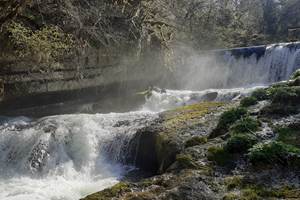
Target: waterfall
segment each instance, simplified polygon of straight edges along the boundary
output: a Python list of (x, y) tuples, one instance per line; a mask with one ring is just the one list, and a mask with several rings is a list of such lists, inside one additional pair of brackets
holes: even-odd
[(185, 55), (187, 55), (183, 65), (176, 66), (175, 71), (175, 77), (178, 86), (177, 89), (198, 90), (213, 88), (225, 88), (248, 87), (256, 85), (267, 85), (271, 83), (288, 79), (295, 70), (300, 68), (300, 43), (284, 43), (265, 46), (252, 47), (231, 49), (227, 50), (218, 50), (202, 53), (200, 54), (194, 51), (186, 50)]
[(53, 116), (34, 121), (28, 119), (20, 118), (6, 121), (0, 127), (0, 199), (11, 200), (25, 200), (29, 199), (42, 200), (52, 199), (67, 200), (79, 199), (86, 195), (100, 190), (113, 185), (121, 178), (129, 167), (122, 165), (126, 154), (127, 146), (137, 129), (144, 127), (152, 120), (156, 118), (156, 114), (149, 112), (129, 112), (131, 113), (118, 114), (117, 113), (88, 115), (84, 114)]

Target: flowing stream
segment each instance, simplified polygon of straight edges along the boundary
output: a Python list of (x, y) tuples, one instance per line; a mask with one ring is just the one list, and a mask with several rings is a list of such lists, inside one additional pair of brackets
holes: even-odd
[[(123, 164), (126, 157), (127, 148), (131, 139), (137, 130), (148, 125), (157, 117), (159, 112), (181, 106), (195, 103), (201, 101), (232, 101), (248, 94), (256, 88), (272, 82), (286, 79), (296, 68), (298, 50), (283, 46), (269, 47), (265, 55), (258, 58), (254, 56), (236, 58), (232, 55), (226, 55), (228, 59), (224, 67), (230, 68), (230, 72), (242, 76), (244, 71), (238, 67), (248, 62), (247, 73), (255, 74), (263, 72), (264, 76), (260, 78), (254, 75), (247, 78), (244, 84), (236, 82), (239, 88), (227, 87), (230, 83), (219, 88), (232, 88), (230, 89), (207, 89), (198, 91), (182, 90), (162, 90), (158, 89), (152, 92), (152, 96), (146, 100), (145, 104), (137, 111), (125, 113), (95, 114), (79, 114), (52, 116), (46, 117), (36, 120), (29, 119), (25, 117), (12, 118), (0, 117), (0, 200), (74, 200), (79, 199), (89, 194), (111, 186), (117, 183), (134, 166), (127, 166)], [(202, 84), (196, 80), (192, 83)], [(235, 63), (227, 67), (228, 63)]]

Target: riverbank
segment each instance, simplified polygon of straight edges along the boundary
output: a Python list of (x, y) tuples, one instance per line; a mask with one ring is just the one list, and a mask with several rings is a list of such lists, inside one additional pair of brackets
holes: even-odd
[[(125, 199), (130, 200), (183, 199), (220, 199), (229, 200), (238, 199), (245, 200), (268, 199), (300, 199), (300, 179), (299, 175), (300, 157), (299, 129), (300, 121), (300, 91), (299, 72), (289, 81), (275, 84), (265, 89), (259, 89), (255, 91), (248, 97), (242, 99), (238, 104), (201, 103), (176, 109), (161, 114), (159, 121), (149, 127), (141, 129), (137, 135), (142, 144), (138, 151), (139, 155), (137, 161), (142, 160), (140, 167), (146, 170), (150, 169), (158, 175), (151, 178), (147, 178), (137, 182), (122, 182), (109, 189), (88, 196), (83, 200)], [(159, 155), (158, 159), (148, 159), (155, 155)]]

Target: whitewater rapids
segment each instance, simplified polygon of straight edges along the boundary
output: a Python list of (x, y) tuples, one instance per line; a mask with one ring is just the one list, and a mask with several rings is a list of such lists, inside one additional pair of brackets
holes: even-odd
[(133, 167), (124, 165), (129, 142), (137, 130), (148, 125), (158, 117), (158, 112), (206, 100), (207, 94), (216, 93), (215, 101), (230, 101), (250, 93), (254, 88), (241, 88), (239, 89), (229, 89), (197, 91), (185, 91), (167, 90), (163, 92), (157, 92), (153, 91), (152, 95), (140, 109), (140, 111), (125, 113), (95, 114), (83, 114), (63, 115), (46, 117), (38, 120), (33, 120), (25, 118), (0, 118), (0, 200), (70, 200), (79, 199), (87, 195), (111, 186), (117, 183)]

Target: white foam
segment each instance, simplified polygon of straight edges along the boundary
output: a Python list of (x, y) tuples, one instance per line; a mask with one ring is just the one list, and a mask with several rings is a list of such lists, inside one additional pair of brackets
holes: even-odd
[(84, 115), (83, 114), (73, 115), (67, 115), (47, 117), (34, 122), (10, 123), (1, 126), (0, 130), (0, 200), (67, 200), (80, 199), (86, 195), (114, 185), (128, 169), (121, 164), (130, 139), (136, 130), (144, 126), (156, 117), (156, 113), (146, 112), (132, 112), (130, 113), (118, 114), (114, 113), (108, 114)]

